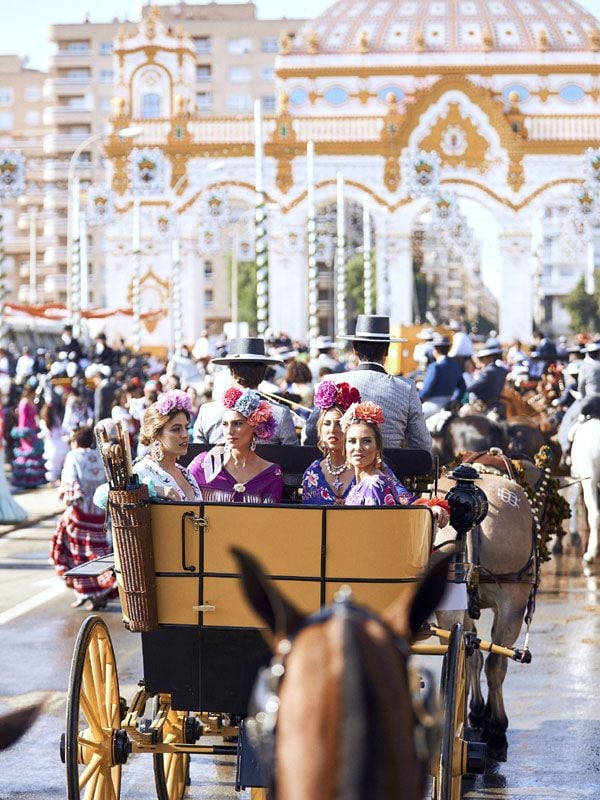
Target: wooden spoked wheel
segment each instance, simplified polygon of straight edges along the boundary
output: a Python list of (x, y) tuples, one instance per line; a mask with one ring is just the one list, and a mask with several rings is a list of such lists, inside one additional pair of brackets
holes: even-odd
[[(161, 753), (153, 755), (156, 793), (159, 800), (182, 800), (189, 782), (189, 770), (190, 756), (186, 753)], [(188, 712), (169, 709), (168, 713), (162, 728), (162, 743), (186, 743), (186, 721), (188, 717)], [(159, 698), (157, 695), (154, 699), (154, 718), (158, 711)]]
[(66, 766), (67, 790), (67, 800), (116, 800), (120, 797), (121, 765), (126, 759), (128, 741), (120, 729), (120, 708), (118, 679), (115, 657), (108, 629), (103, 621), (97, 616), (91, 616), (84, 621), (77, 638), (71, 666), (66, 716), (66, 731), (64, 741), (64, 758)]
[(435, 800), (460, 800), (461, 794), (466, 713), (466, 693), (467, 689), (465, 641), (463, 627), (459, 622), (453, 626), (448, 645), (448, 650), (444, 658), (441, 683), (442, 701), (442, 736), (440, 746), (438, 774), (436, 779), (434, 796)]

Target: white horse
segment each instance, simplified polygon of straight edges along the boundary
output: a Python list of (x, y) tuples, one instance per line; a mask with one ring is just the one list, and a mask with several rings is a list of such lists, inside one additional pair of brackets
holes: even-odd
[[(572, 477), (580, 480), (587, 513), (590, 532), (588, 542), (583, 557), (586, 562), (590, 563), (597, 559), (599, 554), (599, 539), (600, 513), (598, 495), (598, 489), (600, 485), (600, 419), (589, 419), (579, 425), (574, 435), (571, 452), (571, 473)], [(575, 515), (575, 506), (576, 497), (572, 497), (572, 514)]]

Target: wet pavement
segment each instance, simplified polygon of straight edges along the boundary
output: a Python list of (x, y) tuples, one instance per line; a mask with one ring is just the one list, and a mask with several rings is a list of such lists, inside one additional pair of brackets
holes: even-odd
[[(505, 702), (510, 721), (508, 761), (489, 768), (486, 774), (464, 785), (463, 797), (475, 800), (597, 800), (600, 796), (600, 694), (596, 688), (600, 671), (600, 567), (584, 572), (577, 554), (568, 553), (545, 566), (530, 643), (534, 662), (528, 666), (510, 663), (505, 686)], [(41, 800), (66, 797), (63, 767), (59, 759), (58, 742), (64, 727), (65, 700), (72, 647), (85, 613), (70, 608), (71, 594), (56, 580), (47, 561), (48, 545), (55, 521), (51, 519), (0, 535), (0, 712), (45, 694), (46, 708), (30, 732), (14, 747), (0, 755), (0, 800)], [(234, 792), (232, 760), (226, 757), (215, 759), (197, 756), (192, 759), (190, 799), (219, 800), (249, 795)], [(141, 674), (139, 637), (123, 629), (117, 604), (112, 604), (102, 616), (109, 626), (116, 653), (121, 694), (130, 700)], [(124, 767), (121, 796), (125, 800), (146, 800), (156, 796), (150, 756), (133, 756)], [(486, 634), (486, 611), (480, 633)]]

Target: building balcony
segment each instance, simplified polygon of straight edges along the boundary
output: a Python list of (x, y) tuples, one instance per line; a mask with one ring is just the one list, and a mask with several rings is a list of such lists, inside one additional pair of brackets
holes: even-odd
[[(47, 161), (44, 170), (44, 180), (48, 182), (62, 181), (66, 181), (68, 177), (69, 158)], [(92, 180), (93, 167), (91, 162), (79, 161), (76, 165), (75, 175), (82, 180)]]
[(60, 191), (54, 190), (51, 192), (45, 192), (43, 210), (51, 213), (61, 209), (66, 209), (68, 204), (67, 191)]
[(64, 106), (59, 105), (47, 107), (44, 111), (43, 121), (45, 125), (74, 124), (91, 124), (92, 118), (92, 112), (90, 108)]
[(59, 153), (65, 153), (72, 154), (75, 150), (84, 140), (90, 136), (90, 131), (84, 132), (67, 133), (63, 134), (57, 133), (46, 134), (44, 137), (44, 152), (48, 154)]
[(51, 56), (51, 67), (61, 69), (72, 68), (80, 68), (89, 65), (92, 54), (92, 48), (72, 51), (70, 50), (60, 50)]
[(47, 266), (58, 265), (67, 263), (67, 247), (65, 246), (52, 245), (47, 247), (44, 253), (43, 263)]
[(51, 102), (58, 97), (73, 96), (81, 95), (83, 88), (91, 85), (91, 75), (88, 77), (75, 79), (71, 78), (59, 77), (48, 78), (44, 83), (43, 94), (45, 100)]
[(44, 221), (44, 236), (48, 237), (61, 236), (67, 237), (68, 222), (66, 217), (61, 217), (53, 216)]
[(5, 255), (11, 255), (27, 253), (29, 252), (29, 237), (26, 235), (11, 235), (9, 234), (4, 236), (3, 244)]
[(43, 291), (50, 294), (66, 292), (67, 286), (67, 274), (56, 273), (51, 275), (46, 276), (43, 283)]

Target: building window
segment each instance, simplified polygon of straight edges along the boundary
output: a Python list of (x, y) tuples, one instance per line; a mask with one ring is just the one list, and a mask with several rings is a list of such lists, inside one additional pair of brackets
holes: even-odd
[(147, 119), (159, 118), (161, 115), (161, 98), (159, 94), (155, 93), (145, 93), (142, 97), (142, 103), (141, 114), (142, 118)]
[(88, 107), (87, 98), (84, 96), (74, 96), (69, 98), (68, 99), (66, 104), (69, 108), (78, 109), (85, 109)]
[(293, 89), (290, 95), (290, 100), (291, 104), (295, 106), (299, 106), (305, 104), (308, 100), (308, 93), (302, 88), (298, 87), (298, 88)]
[(504, 100), (508, 102), (509, 96), (513, 92), (517, 94), (519, 103), (525, 102), (530, 98), (530, 93), (528, 89), (524, 86), (520, 84), (511, 84), (503, 89), (503, 96)]
[(0, 130), (6, 131), (8, 130), (12, 130), (14, 126), (14, 114), (10, 111), (0, 111)]
[(348, 99), (348, 92), (342, 87), (332, 87), (325, 92), (324, 97), (327, 102), (333, 105), (341, 105), (345, 103)]
[(380, 89), (378, 93), (378, 97), (381, 102), (387, 103), (389, 94), (393, 94), (398, 102), (402, 101), (404, 97), (404, 93), (403, 90), (396, 86), (392, 85), (388, 85)]
[(71, 41), (66, 43), (66, 47), (60, 48), (60, 52), (77, 53), (88, 53), (90, 50), (90, 45), (89, 41)]
[(261, 69), (261, 80), (266, 81), (271, 81), (275, 80), (275, 70), (273, 66), (263, 66)]
[(40, 113), (37, 111), (27, 111), (25, 115), (25, 121), (28, 126), (36, 126), (40, 124)]
[(252, 108), (252, 96), (249, 94), (227, 94), (227, 109), (232, 112), (238, 112), (247, 111)]
[(267, 96), (263, 96), (261, 99), (261, 103), (263, 111), (267, 112), (276, 111), (276, 97), (272, 95)]
[(212, 74), (212, 67), (209, 65), (198, 65), (196, 68), (196, 82), (207, 82), (211, 80)]
[(559, 94), (562, 100), (571, 103), (576, 103), (582, 100), (585, 95), (585, 90), (576, 84), (568, 84), (560, 89)]
[(112, 54), (113, 48), (112, 41), (102, 41), (99, 45), (99, 54), (103, 56), (107, 56)]
[(205, 289), (205, 307), (212, 307), (214, 303), (214, 294), (212, 289)]
[(264, 53), (278, 53), (279, 47), (278, 37), (270, 37), (268, 38), (263, 38), (261, 41), (261, 51)]
[(106, 113), (111, 111), (111, 98), (105, 97), (100, 97), (99, 103), (100, 111)]
[(237, 38), (229, 39), (228, 44), (228, 52), (233, 55), (242, 55), (252, 53), (252, 42), (251, 38), (243, 38)]
[(27, 102), (38, 102), (41, 97), (41, 89), (37, 86), (29, 86), (25, 88), (24, 97)]
[(111, 69), (100, 69), (100, 82), (105, 84), (113, 82), (114, 78), (114, 71)]
[(251, 82), (252, 77), (252, 73), (249, 67), (241, 66), (243, 67), (230, 67), (228, 71), (228, 78), (230, 82), (235, 83), (244, 83)]
[(210, 54), (212, 51), (212, 47), (211, 38), (208, 36), (204, 36), (200, 37), (196, 37), (194, 41), (196, 53), (201, 54)]
[(196, 99), (198, 110), (201, 112), (206, 112), (212, 110), (213, 104), (213, 97), (212, 92), (200, 92), (196, 94)]
[(12, 87), (0, 87), (0, 106), (8, 106), (13, 104), (14, 100), (14, 93)]
[(211, 279), (213, 276), (213, 262), (209, 260), (205, 260), (204, 263), (204, 275), (206, 279)]

